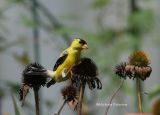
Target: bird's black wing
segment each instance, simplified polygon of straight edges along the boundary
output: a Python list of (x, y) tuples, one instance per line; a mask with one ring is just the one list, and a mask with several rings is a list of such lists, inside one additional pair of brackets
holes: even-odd
[(59, 56), (59, 58), (56, 62), (53, 68), (53, 71), (56, 71), (59, 65), (60, 65), (64, 62), (68, 55), (67, 51), (66, 50), (60, 58)]
[[(56, 62), (53, 68), (53, 71), (56, 71), (59, 66), (60, 65), (64, 62), (68, 55), (67, 51), (63, 51), (65, 52), (61, 55), (63, 56), (60, 56), (58, 60)], [(53, 79), (47, 83), (47, 88), (48, 88), (52, 85), (56, 83), (57, 82)]]

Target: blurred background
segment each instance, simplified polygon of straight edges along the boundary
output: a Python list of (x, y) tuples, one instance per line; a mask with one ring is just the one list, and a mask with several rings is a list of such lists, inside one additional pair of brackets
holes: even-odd
[[(106, 106), (96, 106), (96, 103), (109, 103), (112, 94), (118, 87), (120, 83), (120, 79), (113, 73), (113, 68), (117, 63), (125, 61), (128, 59), (128, 55), (138, 49), (143, 50), (148, 54), (151, 64), (150, 64), (153, 70), (151, 76), (146, 81), (142, 83), (143, 92), (143, 110), (147, 113), (151, 113), (153, 105), (160, 95), (160, 81), (159, 77), (160, 73), (159, 69), (160, 67), (160, 11), (160, 0), (0, 0), (0, 115), (13, 115), (15, 106), (13, 104), (11, 95), (14, 95), (17, 106), (20, 111), (21, 115), (34, 115), (34, 100), (33, 91), (31, 90), (26, 100), (26, 104), (22, 109), (18, 100), (18, 92), (21, 81), (21, 74), (26, 65), (31, 62), (38, 62), (48, 69), (52, 69), (56, 60), (59, 56), (59, 54), (63, 49), (67, 47), (74, 37), (79, 36), (88, 42), (89, 50), (83, 52), (83, 56), (92, 58), (96, 63), (99, 69), (99, 77), (103, 85), (103, 90), (94, 90), (90, 91), (87, 87), (85, 94), (85, 109), (84, 111), (86, 115), (100, 115), (105, 113)], [(130, 112), (137, 112), (137, 105), (135, 81), (127, 79), (122, 88), (113, 101), (113, 103), (128, 104), (124, 107), (111, 107), (109, 113), (111, 115), (123, 115)], [(42, 115), (50, 115), (57, 112), (63, 101), (60, 93), (62, 88), (66, 83), (59, 83), (49, 88), (43, 87), (40, 92), (41, 96), (41, 109)], [(71, 115), (76, 114), (66, 106), (62, 112), (62, 115), (70, 114)]]

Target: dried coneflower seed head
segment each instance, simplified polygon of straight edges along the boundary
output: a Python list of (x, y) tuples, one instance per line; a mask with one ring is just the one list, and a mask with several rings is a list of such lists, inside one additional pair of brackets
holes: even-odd
[(129, 71), (133, 73), (133, 78), (137, 77), (144, 81), (145, 79), (149, 77), (152, 71), (152, 69), (149, 65), (148, 67), (149, 63), (149, 61), (148, 56), (144, 53), (146, 52), (141, 51), (137, 51), (135, 52), (129, 56), (129, 60), (128, 65), (134, 66), (135, 67), (131, 70)]
[(22, 82), (27, 85), (31, 87), (37, 86), (41, 87), (39, 86), (44, 86), (46, 84), (47, 78), (46, 73), (46, 69), (42, 66), (39, 64), (36, 63), (32, 63), (30, 64), (24, 69), (23, 73)]
[(129, 56), (128, 61), (128, 63), (124, 62), (126, 63), (122, 63), (116, 66), (114, 72), (115, 70), (115, 74), (116, 74), (122, 78), (126, 79), (126, 77), (130, 77), (129, 78), (134, 80), (134, 78), (138, 78), (144, 81), (145, 80), (149, 77), (152, 71), (152, 69), (149, 65), (148, 67), (149, 63), (149, 60), (146, 54), (142, 51), (137, 51), (135, 52)]
[(146, 52), (141, 51), (137, 51), (135, 52), (129, 56), (128, 60), (129, 62), (128, 63), (132, 65), (139, 66), (145, 66), (149, 65), (149, 61), (148, 56), (144, 53)]
[(125, 63), (121, 63), (117, 65), (116, 66), (114, 70), (115, 74), (116, 74), (120, 77), (126, 79), (126, 72), (125, 71), (126, 63), (124, 62)]
[(67, 102), (71, 102), (69, 101), (75, 102), (75, 101), (78, 97), (78, 92), (76, 88), (77, 87), (72, 86), (74, 85), (70, 85), (65, 87), (64, 87), (61, 92), (64, 100)]
[(97, 85), (97, 89), (101, 89), (102, 87), (102, 85), (100, 81), (97, 77), (98, 73), (98, 70), (96, 64), (89, 58), (83, 58), (77, 63), (79, 64), (77, 64), (73, 67), (71, 71), (73, 72), (71, 72), (72, 74), (72, 83), (74, 83), (79, 86), (81, 84), (85, 84), (87, 83), (90, 89), (92, 89), (96, 88)]
[(125, 78), (127, 77), (134, 80), (134, 78), (138, 78), (137, 77), (142, 80), (144, 81), (145, 79), (149, 77), (152, 71), (152, 68), (150, 66), (146, 66), (140, 67), (141, 66), (131, 65), (126, 63), (122, 63), (118, 65), (117, 65), (114, 70), (115, 74), (119, 76), (121, 78), (127, 79)]
[(25, 99), (25, 98), (28, 93), (30, 88), (32, 88), (32, 87), (37, 89), (37, 91), (40, 87), (45, 85), (47, 80), (47, 76), (48, 77), (46, 73), (47, 70), (42, 66), (40, 64), (34, 63), (32, 63), (28, 65), (27, 66), (24, 70), (22, 74), (22, 81), (19, 92), (20, 101), (22, 101), (22, 106), (23, 106)]
[(87, 58), (82, 58), (77, 65), (74, 66), (72, 70), (73, 74), (79, 74), (77, 75), (87, 76), (96, 77), (98, 74), (97, 67), (93, 61), (91, 59)]

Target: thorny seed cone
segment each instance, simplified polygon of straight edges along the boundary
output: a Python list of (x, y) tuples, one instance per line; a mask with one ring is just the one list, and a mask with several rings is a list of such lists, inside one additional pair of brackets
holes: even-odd
[(71, 85), (64, 87), (61, 92), (64, 100), (68, 102), (72, 102), (70, 101), (74, 102), (75, 102), (75, 101), (78, 97), (78, 92), (77, 88), (72, 85)]
[(91, 59), (87, 58), (81, 58), (78, 64), (74, 66), (72, 70), (73, 74), (75, 74), (85, 76), (96, 77), (98, 74), (98, 70), (96, 65)]
[(31, 87), (37, 86), (41, 87), (39, 86), (43, 86), (45, 85), (47, 80), (46, 69), (42, 66), (40, 64), (34, 63), (29, 64), (26, 68), (25, 68), (23, 72), (22, 83), (23, 83)]
[(130, 62), (127, 62), (131, 65), (139, 66), (143, 67), (144, 66), (148, 66), (149, 65), (149, 61), (148, 56), (144, 53), (146, 52), (141, 51), (137, 51), (135, 52), (128, 57), (128, 61)]
[(127, 62), (122, 63), (118, 65), (117, 64), (114, 70), (116, 75), (117, 74), (120, 77), (126, 79), (126, 77), (129, 77), (131, 80), (131, 78), (133, 79), (137, 77), (144, 81), (145, 80), (149, 77), (152, 71), (152, 69), (149, 65), (148, 67), (149, 63), (149, 60), (146, 54), (142, 51), (137, 51), (135, 52), (129, 56), (128, 60), (128, 64)]
[(48, 77), (46, 73), (47, 70), (42, 66), (40, 64), (34, 63), (32, 63), (28, 65), (27, 66), (24, 70), (22, 74), (22, 81), (19, 92), (20, 100), (21, 102), (22, 100), (22, 106), (23, 106), (27, 93), (28, 95), (29, 89), (29, 88), (33, 88), (32, 87), (37, 89), (37, 91), (40, 87), (45, 85), (47, 80), (47, 76)]
[(72, 72), (72, 77), (71, 79), (73, 84), (76, 84), (76, 86), (80, 86), (81, 84), (85, 84), (87, 83), (90, 89), (93, 89), (97, 87), (97, 89), (102, 89), (102, 84), (100, 80), (99, 80), (97, 76), (98, 74), (98, 70), (96, 64), (89, 58), (81, 58), (79, 62), (74, 66), (73, 67), (71, 71), (72, 71), (71, 74)]
[(120, 77), (126, 79), (126, 72), (125, 71), (126, 63), (121, 63), (117, 65), (116, 66), (114, 70), (115, 74), (116, 74)]

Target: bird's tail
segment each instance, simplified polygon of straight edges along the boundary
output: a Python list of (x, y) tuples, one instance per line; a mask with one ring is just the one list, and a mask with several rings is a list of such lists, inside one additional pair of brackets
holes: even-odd
[(46, 86), (47, 86), (48, 89), (50, 86), (55, 84), (57, 82), (53, 79), (49, 81)]
[(56, 82), (54, 78), (55, 72), (51, 70), (47, 70), (48, 77), (49, 75), (51, 79), (49, 82), (48, 81), (46, 85), (48, 89), (52, 84), (53, 86)]

